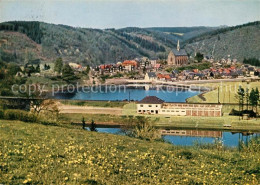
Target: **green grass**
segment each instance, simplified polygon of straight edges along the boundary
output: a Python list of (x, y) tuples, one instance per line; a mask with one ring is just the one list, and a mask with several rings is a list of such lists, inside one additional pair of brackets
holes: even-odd
[[(239, 153), (234, 149), (227, 149), (216, 147), (203, 148), (189, 147), (178, 147), (170, 144), (159, 142), (150, 142), (122, 136), (90, 132), (79, 129), (73, 129), (13, 121), (0, 121), (0, 183), (7, 184), (113, 184), (201, 184), (205, 183), (210, 184), (258, 184), (260, 175), (259, 171), (260, 161), (259, 163), (260, 151), (243, 151)], [(254, 147), (259, 147), (259, 144)]]
[(86, 101), (82, 100), (60, 100), (58, 101), (65, 105), (69, 105), (84, 106), (102, 107), (122, 107), (127, 104), (127, 102), (117, 101), (90, 101), (84, 100)]
[(27, 83), (30, 84), (39, 84), (43, 85), (40, 87), (45, 88), (42, 90), (52, 90), (53, 86), (54, 87), (56, 88), (57, 86), (62, 87), (60, 86), (65, 86), (66, 84), (67, 83), (61, 80), (53, 80), (49, 78), (40, 76), (41, 77), (32, 76), (27, 78)]
[(73, 113), (69, 114), (68, 113), (64, 114), (61, 114), (60, 116), (60, 120), (64, 122), (68, 122), (81, 123), (83, 116), (85, 120), (90, 123), (93, 119), (96, 123), (113, 124), (121, 124), (125, 122), (126, 116), (122, 115), (124, 116), (111, 115), (105, 114), (89, 114), (77, 113)]
[(214, 83), (202, 84), (198, 84), (198, 86), (203, 86), (216, 88), (215, 90), (208, 92), (204, 93), (203, 96), (206, 100), (204, 101), (197, 95), (187, 99), (188, 102), (191, 103), (218, 103), (218, 89), (217, 89), (219, 86), (219, 97), (220, 103), (238, 103), (238, 101), (235, 96), (239, 88), (239, 86), (242, 86), (244, 88), (249, 88), (251, 91), (251, 88), (256, 88), (256, 87), (260, 88), (260, 82), (252, 82), (248, 84), (245, 82), (225, 82), (221, 83)]
[[(152, 115), (145, 115), (150, 118), (151, 122), (153, 122), (154, 126), (165, 127), (193, 128), (200, 129), (216, 129), (221, 130), (225, 129), (236, 130), (241, 130), (260, 131), (260, 126), (259, 119), (245, 120), (239, 120), (239, 117), (235, 116), (211, 117), (200, 117), (174, 116)], [(103, 124), (124, 124), (127, 120), (127, 115), (117, 116), (118, 115), (95, 114), (82, 114), (80, 113), (76, 114), (61, 114), (61, 120), (68, 123), (72, 122), (81, 123), (82, 117), (84, 117), (86, 121), (90, 123), (93, 119), (96, 123)], [(136, 115), (131, 116), (146, 116), (144, 115), (134, 114)], [(225, 127), (225, 125), (231, 125), (231, 127)]]

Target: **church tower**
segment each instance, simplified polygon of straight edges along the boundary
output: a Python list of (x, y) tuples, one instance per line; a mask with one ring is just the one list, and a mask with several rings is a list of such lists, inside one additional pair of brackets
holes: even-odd
[(179, 39), (177, 43), (177, 47), (176, 49), (172, 49), (169, 54), (168, 56), (167, 63), (170, 66), (180, 66), (187, 65), (188, 63), (188, 56), (185, 50), (180, 48), (180, 44)]
[(177, 47), (177, 51), (180, 51), (180, 46), (179, 41), (178, 39)]

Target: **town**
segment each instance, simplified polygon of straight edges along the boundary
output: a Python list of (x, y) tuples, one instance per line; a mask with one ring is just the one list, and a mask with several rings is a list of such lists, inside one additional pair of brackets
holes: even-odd
[(196, 0), (160, 0), (121, 0), (39, 1), (1, 0), (0, 5), (0, 168), (0, 185), (11, 184), (89, 184), (93, 185), (110, 184), (161, 184), (165, 185), (226, 184), (260, 184), (260, 39), (259, 0), (242, 1)]
[[(260, 68), (243, 62), (229, 56), (220, 60), (216, 60), (211, 56), (205, 56), (200, 53), (193, 57), (188, 55), (184, 49), (180, 49), (180, 45), (178, 41), (177, 48), (170, 51), (168, 56), (166, 59), (152, 58), (145, 57), (126, 60), (120, 62), (109, 64), (103, 64), (96, 66), (84, 66), (78, 63), (68, 62), (69, 65), (76, 75), (83, 72), (87, 71), (89, 76), (87, 84), (91, 81), (91, 84), (96, 85), (105, 83), (110, 84), (139, 83), (149, 83), (172, 82), (198, 81), (205, 80), (212, 81), (216, 79), (239, 79), (251, 78), (256, 79), (260, 76)], [(17, 75), (24, 76), (24, 75), (37, 76), (52, 76), (58, 75), (62, 72), (61, 69), (55, 69), (55, 67), (50, 67), (51, 64), (46, 64), (34, 65), (27, 65), (23, 68), (23, 73), (18, 71)], [(29, 70), (32, 68), (39, 69), (37, 70)]]

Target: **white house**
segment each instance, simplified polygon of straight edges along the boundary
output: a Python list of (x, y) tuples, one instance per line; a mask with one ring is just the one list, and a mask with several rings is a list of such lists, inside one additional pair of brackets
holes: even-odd
[(158, 114), (162, 107), (162, 104), (164, 101), (160, 99), (155, 96), (146, 96), (146, 97), (137, 103), (137, 113), (144, 114)]
[(145, 79), (147, 81), (151, 81), (156, 80), (157, 77), (155, 73), (153, 72), (150, 72), (146, 73), (144, 80)]

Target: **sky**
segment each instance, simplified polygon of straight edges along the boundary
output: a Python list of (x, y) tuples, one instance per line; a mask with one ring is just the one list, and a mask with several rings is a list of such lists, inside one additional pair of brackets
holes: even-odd
[(208, 26), (218, 26), (223, 25), (232, 26), (260, 20), (260, 0), (130, 0), (46, 0), (0, 0), (0, 22), (19, 20), (32, 21), (41, 21), (49, 23), (70, 25), (76, 27), (99, 28), (103, 29), (108, 28), (139, 27), (173, 27)]

